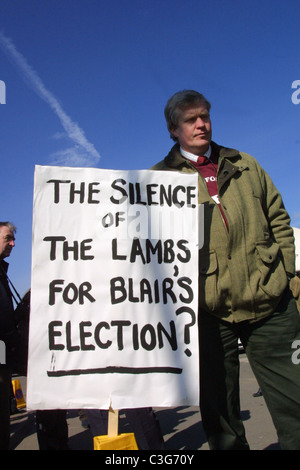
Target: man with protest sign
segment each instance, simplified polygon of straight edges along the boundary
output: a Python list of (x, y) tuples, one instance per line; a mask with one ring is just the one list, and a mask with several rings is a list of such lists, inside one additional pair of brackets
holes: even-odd
[(275, 424), (282, 449), (300, 449), (300, 366), (292, 361), (293, 350), (300, 342), (300, 319), (288, 283), (295, 270), (295, 252), (293, 232), (281, 196), (268, 175), (253, 157), (245, 153), (218, 145), (211, 140), (210, 104), (202, 94), (192, 90), (183, 90), (170, 97), (165, 108), (165, 116), (171, 137), (176, 143), (164, 160), (155, 165), (152, 169), (188, 173), (199, 172), (199, 203), (204, 205), (204, 243), (199, 253), (199, 304), (201, 413), (206, 434), (211, 449), (249, 449), (240, 415), (238, 339), (240, 338)]
[(6, 346), (1, 348), (0, 367), (0, 450), (9, 450), (10, 430), (10, 405), (11, 383), (11, 370), (6, 362), (9, 353), (13, 350), (16, 344), (17, 335), (14, 323), (14, 309), (12, 297), (8, 282), (7, 275), (8, 263), (3, 259), (9, 257), (14, 246), (16, 227), (12, 224), (8, 222), (0, 222), (0, 342)]

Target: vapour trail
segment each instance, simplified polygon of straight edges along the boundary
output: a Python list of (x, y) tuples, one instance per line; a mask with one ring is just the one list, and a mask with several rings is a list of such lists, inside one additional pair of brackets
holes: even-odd
[(11, 39), (7, 38), (0, 30), (0, 46), (5, 53), (10, 57), (21, 73), (22, 78), (29, 83), (33, 89), (50, 107), (59, 119), (67, 135), (75, 145), (75, 147), (58, 152), (54, 155), (58, 163), (81, 166), (88, 166), (97, 164), (100, 158), (100, 155), (92, 143), (89, 142), (85, 136), (84, 131), (79, 127), (77, 123), (73, 121), (63, 109), (60, 103), (52, 93), (48, 90), (34, 69), (29, 65), (26, 59), (16, 48)]

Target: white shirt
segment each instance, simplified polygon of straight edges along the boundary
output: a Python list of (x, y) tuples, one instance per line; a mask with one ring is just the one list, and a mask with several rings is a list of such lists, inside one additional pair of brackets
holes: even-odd
[[(198, 160), (199, 155), (195, 155), (187, 151), (186, 151), (180, 147), (180, 151), (182, 156), (192, 161), (197, 162)], [(208, 149), (203, 156), (210, 158), (211, 154), (211, 147), (210, 145)]]

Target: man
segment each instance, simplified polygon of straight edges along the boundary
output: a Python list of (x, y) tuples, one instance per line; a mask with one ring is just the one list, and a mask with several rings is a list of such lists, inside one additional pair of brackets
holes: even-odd
[(200, 343), (200, 405), (204, 429), (211, 449), (249, 449), (240, 415), (238, 338), (241, 340), (276, 427), (282, 449), (300, 449), (300, 366), (292, 363), (293, 342), (300, 339), (300, 320), (296, 305), (288, 286), (288, 280), (295, 272), (295, 251), (293, 233), (281, 196), (269, 177), (254, 158), (247, 154), (218, 145), (211, 140), (210, 104), (203, 95), (192, 90), (185, 90), (172, 95), (165, 108), (165, 115), (170, 135), (176, 143), (164, 160), (151, 169), (199, 173), (199, 203), (204, 205), (204, 245), (199, 252), (199, 321)]
[(14, 225), (8, 222), (0, 222), (0, 341), (5, 342), (6, 358), (4, 362), (2, 356), (0, 359), (0, 380), (0, 450), (9, 450), (10, 428), (10, 404), (11, 382), (11, 371), (9, 367), (9, 359), (11, 351), (14, 349), (17, 336), (14, 321), (14, 310), (11, 292), (8, 284), (7, 275), (8, 263), (3, 259), (10, 256), (12, 250), (15, 245), (15, 237), (16, 229)]

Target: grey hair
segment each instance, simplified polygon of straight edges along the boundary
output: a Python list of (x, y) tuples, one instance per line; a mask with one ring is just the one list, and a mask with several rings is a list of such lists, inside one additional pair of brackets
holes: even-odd
[(0, 222), (0, 227), (4, 226), (8, 227), (11, 232), (16, 233), (17, 229), (15, 225), (10, 222)]
[(190, 106), (200, 104), (198, 103), (204, 104), (208, 111), (210, 111), (211, 105), (209, 101), (203, 95), (196, 91), (192, 90), (183, 90), (175, 93), (167, 102), (164, 111), (164, 113), (171, 139), (177, 142), (177, 138), (173, 135), (172, 130), (176, 129), (178, 125), (178, 122), (181, 111)]

